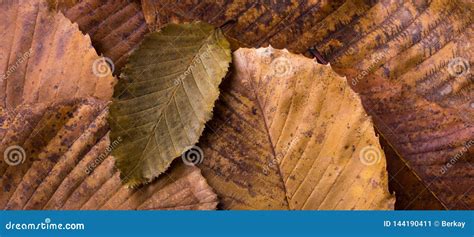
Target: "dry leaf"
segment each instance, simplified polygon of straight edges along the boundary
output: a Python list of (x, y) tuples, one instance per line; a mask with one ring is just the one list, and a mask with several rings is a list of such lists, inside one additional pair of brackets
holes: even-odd
[[(307, 56), (315, 55), (322, 62), (329, 61), (336, 72), (348, 77), (352, 87), (360, 93), (365, 108), (373, 118), (376, 126), (401, 158), (402, 168), (394, 172), (392, 178), (404, 186), (403, 191), (414, 184), (403, 182), (406, 175), (419, 177), (428, 189), (446, 208), (471, 209), (474, 205), (473, 147), (474, 137), (473, 82), (469, 67), (473, 60), (472, 49), (474, 5), (468, 0), (401, 1), (397, 0), (379, 1), (287, 1), (283, 2), (247, 1), (214, 1), (206, 0), (196, 3), (188, 1), (142, 0), (145, 18), (152, 28), (157, 28), (169, 21), (177, 22), (193, 20), (202, 20), (223, 28), (224, 33), (237, 46), (247, 45), (260, 47), (271, 43), (275, 48), (287, 48), (293, 52), (303, 53)], [(425, 193), (423, 188), (410, 195), (417, 197)], [(417, 200), (411, 200), (401, 206), (409, 206)]]
[(126, 0), (65, 0), (56, 0), (50, 5), (62, 11), (67, 18), (76, 23), (84, 34), (90, 35), (94, 48), (101, 54), (109, 58), (113, 61), (115, 69), (115, 74), (118, 75), (121, 69), (125, 64), (129, 56), (137, 45), (141, 42), (148, 30), (139, 4), (134, 1)]
[(255, 49), (240, 49), (234, 53), (233, 62), (234, 66), (232, 76), (226, 81), (219, 101), (216, 105), (215, 115), (199, 146), (203, 149), (205, 156), (201, 166), (203, 174), (220, 197), (222, 207), (226, 209), (393, 209), (394, 198), (388, 193), (388, 182), (384, 156), (374, 132), (371, 121), (363, 109), (358, 96), (353, 92), (344, 79), (333, 72), (330, 66), (321, 65), (300, 55), (291, 54), (284, 50), (275, 50), (271, 47)]
[[(234, 49), (241, 47), (255, 46), (269, 43), (280, 48), (288, 47), (291, 42), (295, 42), (305, 29), (303, 27), (314, 22), (322, 17), (333, 9), (337, 8), (338, 1), (315, 2), (305, 1), (254, 1), (250, 0), (228, 1), (203, 0), (198, 2), (190, 1), (156, 0), (141, 0), (145, 19), (151, 30), (158, 30), (164, 25), (170, 22), (186, 22), (200, 20), (222, 28), (226, 37), (229, 39)], [(301, 27), (290, 32), (288, 29), (283, 29), (292, 21), (297, 27)], [(303, 15), (307, 17), (305, 23), (297, 18)], [(278, 42), (274, 41), (273, 38), (279, 38)]]
[[(301, 52), (308, 56), (315, 55), (321, 62), (330, 61), (335, 71), (348, 77), (351, 86), (360, 93), (365, 108), (374, 119), (376, 125), (401, 159), (392, 163), (392, 174), (399, 191), (410, 192), (408, 202), (398, 205), (410, 207), (426, 203), (421, 197), (428, 193), (444, 208), (472, 209), (474, 202), (472, 158), (474, 141), (472, 77), (470, 66), (472, 60), (473, 16), (473, 3), (464, 0), (404, 1), (361, 1), (357, 0), (312, 2), (308, 1), (194, 1), (142, 0), (145, 16), (151, 27), (157, 29), (167, 22), (176, 22), (202, 20), (221, 27), (234, 46), (261, 46), (270, 43), (278, 48), (288, 48), (294, 52)], [(15, 116), (4, 116), (21, 103), (52, 102), (75, 96), (95, 96), (106, 100), (110, 98), (113, 79), (110, 75), (99, 80), (84, 69), (96, 61), (97, 57), (83, 36), (61, 15), (48, 14), (44, 8), (38, 9), (41, 1), (0, 1), (0, 11), (5, 18), (0, 28), (4, 34), (0, 39), (0, 64), (4, 66), (0, 75), (1, 99), (0, 114), (8, 125)], [(77, 21), (82, 31), (90, 34), (97, 49), (121, 65), (146, 32), (142, 15), (136, 2), (85, 0), (72, 7), (62, 7), (55, 1), (48, 0), (64, 11), (68, 18)], [(244, 178), (255, 172), (250, 168), (261, 161), (247, 163), (243, 158), (261, 156), (249, 156), (248, 143), (240, 145), (238, 134), (246, 124), (235, 126), (229, 111), (237, 103), (222, 98), (218, 110), (231, 118), (220, 115), (211, 123), (210, 134), (202, 139), (206, 153), (219, 152), (219, 159), (239, 152), (228, 160), (205, 160), (208, 175), (217, 175), (212, 181), (218, 183), (230, 173), (243, 173)], [(255, 200), (265, 200), (257, 205), (262, 206), (274, 196), (256, 195), (262, 190), (257, 184), (260, 180), (231, 177), (223, 181), (235, 184), (234, 192), (219, 194), (226, 197), (223, 207), (254, 208)], [(279, 157), (276, 152), (264, 172), (273, 181), (275, 167)], [(230, 125), (235, 130), (227, 142), (215, 135)], [(0, 136), (8, 136), (14, 126), (24, 126), (23, 122), (17, 122), (0, 130)], [(54, 140), (48, 153), (56, 147), (61, 151), (69, 141)], [(272, 208), (292, 208), (292, 198), (286, 204), (271, 202)], [(275, 73), (287, 71), (281, 61), (269, 60), (276, 65)], [(225, 86), (229, 98), (233, 97), (235, 79)], [(413, 188), (413, 179), (423, 180), (421, 191)], [(271, 132), (268, 132), (269, 141), (264, 150), (277, 151), (271, 144)], [(234, 166), (217, 166), (212, 162), (231, 162)], [(250, 111), (263, 118), (266, 114), (257, 108)], [(221, 148), (222, 144), (233, 144), (240, 149)], [(301, 142), (298, 137), (287, 145), (292, 146)], [(254, 139), (254, 133), (247, 133), (245, 139)], [(343, 200), (337, 205), (346, 207), (351, 206)], [(1, 163), (0, 172), (7, 172), (7, 167)], [(219, 144), (207, 144), (209, 139), (215, 139)], [(254, 199), (242, 200), (241, 196), (249, 195)], [(18, 200), (13, 198), (10, 205), (15, 206)], [(220, 126), (218, 120), (231, 123)], [(68, 6), (77, 0), (66, 0)], [(278, 196), (281, 190), (270, 190)], [(247, 92), (255, 89), (243, 86)]]
[(219, 94), (219, 84), (226, 73), (231, 59), (229, 45), (219, 30), (205, 23), (182, 24), (171, 24), (161, 30), (146, 36), (139, 48), (130, 56), (129, 62), (125, 67), (120, 81), (115, 89), (115, 99), (110, 108), (111, 120), (111, 140), (121, 136), (124, 142), (112, 152), (117, 159), (117, 167), (121, 170), (123, 179), (128, 185), (133, 186), (150, 181), (166, 170), (172, 161), (198, 142), (204, 128), (205, 122), (211, 118), (213, 105)]
[(2, 129), (7, 129), (2, 135), (1, 152), (7, 154), (0, 164), (1, 186), (0, 209), (215, 209), (217, 202), (216, 196), (203, 178), (198, 168), (176, 164), (160, 179), (139, 189), (130, 189), (122, 185), (118, 172), (114, 167), (114, 158), (109, 156), (109, 152), (120, 144), (121, 140), (108, 141), (107, 103), (94, 99), (77, 99), (54, 104), (50, 106), (37, 104), (32, 106), (23, 105), (11, 113), (2, 115)]
[(59, 9), (60, 8), (68, 8), (74, 6), (80, 0), (46, 0), (50, 9), (55, 10)]
[[(351, 26), (344, 27), (344, 33), (326, 35), (332, 40), (324, 41), (316, 46), (327, 60), (342, 74), (347, 75), (356, 91), (360, 92), (365, 106), (381, 132), (417, 176), (421, 178), (428, 189), (447, 209), (472, 209), (474, 205), (473, 151), (471, 146), (474, 142), (474, 111), (471, 105), (473, 98), (473, 85), (469, 65), (473, 58), (471, 42), (473, 37), (473, 19), (474, 5), (463, 1), (438, 1), (404, 2), (397, 4), (393, 0), (390, 8), (383, 10), (380, 3), (363, 12), (364, 16)], [(403, 180), (404, 173), (393, 173), (397, 182)], [(420, 190), (412, 195), (421, 196), (424, 190)], [(404, 188), (411, 187), (412, 183), (405, 183)], [(389, 17), (396, 19), (392, 21), (385, 21)], [(410, 200), (409, 205), (417, 200)]]
[[(114, 158), (108, 155), (118, 141), (109, 142), (107, 120), (107, 101), (111, 99), (114, 79), (111, 74), (111, 69), (105, 60), (98, 57), (91, 45), (88, 37), (81, 34), (76, 25), (74, 25), (61, 14), (48, 11), (46, 3), (41, 1), (3, 1), (0, 6), (0, 11), (6, 18), (0, 26), (6, 37), (1, 37), (0, 59), (4, 69), (2, 76), (2, 101), (0, 117), (1, 124), (0, 133), (1, 140), (0, 151), (5, 155), (0, 164), (1, 209), (214, 209), (217, 204), (216, 196), (209, 187), (197, 168), (177, 164), (161, 179), (141, 189), (131, 190), (121, 185), (118, 171), (114, 169)], [(93, 96), (97, 98), (81, 99), (71, 98)]]
[(82, 34), (77, 27), (61, 14), (54, 14), (49, 11), (44, 1), (36, 0), (26, 0), (22, 1), (0, 1), (0, 13), (3, 18), (0, 24), (0, 31), (3, 35), (0, 39), (0, 65), (3, 65), (0, 74), (0, 106), (7, 109), (12, 109), (22, 103), (46, 103), (75, 97), (94, 96), (98, 98), (107, 100), (111, 98), (115, 80), (108, 71), (108, 66), (102, 62), (90, 44), (90, 39)]
[[(407, 165), (405, 161), (399, 158), (399, 156), (387, 142), (383, 137), (380, 137), (380, 143), (387, 159), (387, 168), (389, 176), (389, 191), (396, 194), (395, 210), (442, 210), (447, 208), (442, 203), (424, 184), (416, 174)], [(380, 133), (377, 130), (376, 133)]]

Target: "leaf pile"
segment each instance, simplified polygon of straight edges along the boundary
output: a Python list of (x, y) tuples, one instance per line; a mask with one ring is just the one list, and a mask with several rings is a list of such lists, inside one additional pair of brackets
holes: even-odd
[[(77, 27), (61, 14), (49, 12), (46, 4), (42, 1), (17, 2), (11, 1), (3, 1), (1, 7), (2, 15), (6, 15), (10, 21), (2, 21), (0, 27), (7, 37), (1, 39), (5, 42), (0, 48), (1, 62), (9, 67), (4, 67), (2, 82), (0, 120), (1, 151), (4, 156), (0, 165), (0, 186), (2, 190), (0, 205), (1, 209), (216, 209), (217, 198), (200, 173), (199, 169), (178, 164), (172, 166), (163, 178), (141, 189), (131, 190), (121, 184), (120, 172), (114, 168), (115, 159), (109, 155), (111, 149), (116, 146), (118, 141), (109, 141), (108, 108), (116, 79), (111, 75), (94, 72), (94, 64), (99, 58), (92, 47), (89, 39), (81, 33)], [(24, 27), (19, 29), (14, 28), (18, 24)], [(22, 21), (16, 25), (15, 21)]]
[(0, 206), (4, 209), (230, 209), (393, 209), (397, 192), (397, 209), (472, 209), (474, 205), (472, 157), (474, 145), (472, 73), (473, 3), (464, 0), (378, 1), (270, 1), (72, 0), (23, 0), (0, 2), (0, 11), (6, 18), (1, 21), (0, 68), (0, 145), (4, 158), (0, 164), (0, 186), (5, 194), (0, 197)]
[[(320, 62), (330, 62), (335, 71), (347, 77), (352, 88), (360, 94), (364, 107), (373, 118), (377, 128), (388, 143), (388, 149), (393, 149), (395, 157), (388, 159), (392, 184), (398, 194), (402, 193), (408, 198), (399, 200), (398, 208), (431, 208), (424, 206), (426, 200), (418, 198), (427, 195), (436, 201), (435, 208), (456, 209), (474, 209), (473, 143), (474, 139), (473, 112), (473, 82), (470, 67), (473, 61), (472, 51), (474, 4), (466, 0), (402, 1), (398, 0), (378, 1), (347, 0), (343, 1), (218, 1), (204, 0), (199, 2), (162, 0), (142, 0), (144, 16), (152, 29), (161, 28), (165, 23), (199, 20), (221, 27), (235, 48), (242, 47), (261, 47), (269, 44), (311, 57), (316, 56)], [(421, 187), (417, 190), (411, 189), (412, 185)]]
[(8, 132), (2, 137), (2, 150), (11, 145), (20, 144), (24, 148), (28, 158), (21, 164), (17, 166), (8, 166), (4, 163), (0, 165), (2, 194), (0, 201), (0, 208), (5, 209), (61, 209), (65, 210), (70, 209), (214, 209), (217, 204), (216, 196), (201, 175), (199, 169), (181, 164), (174, 165), (164, 178), (139, 190), (132, 190), (122, 185), (119, 176), (120, 172), (114, 168), (115, 159), (107, 151), (118, 144), (109, 141), (108, 132), (107, 117), (108, 111), (106, 102), (91, 98), (64, 101), (50, 105), (29, 105), (21, 106), (11, 113), (2, 115), (3, 126), (8, 128)]

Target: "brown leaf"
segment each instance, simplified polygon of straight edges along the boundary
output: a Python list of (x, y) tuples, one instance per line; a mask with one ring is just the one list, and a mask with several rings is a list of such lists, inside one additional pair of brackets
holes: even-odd
[(70, 21), (76, 22), (83, 33), (90, 35), (94, 48), (101, 54), (112, 59), (115, 65), (115, 74), (118, 75), (121, 69), (125, 64), (128, 57), (136, 46), (141, 42), (148, 30), (139, 4), (134, 1), (126, 0), (75, 0), (75, 5), (68, 1), (64, 2), (56, 3), (57, 8), (61, 10)]
[[(104, 60), (99, 58), (91, 46), (90, 39), (82, 34), (77, 27), (61, 14), (49, 11), (44, 1), (2, 1), (0, 7), (0, 12), (7, 17), (0, 25), (5, 37), (1, 37), (0, 59), (4, 69), (1, 85), (3, 89), (0, 95), (2, 99), (0, 118), (1, 124), (0, 135), (2, 139), (0, 150), (4, 156), (0, 164), (1, 209), (215, 209), (217, 202), (216, 196), (209, 187), (197, 168), (177, 164), (162, 178), (140, 189), (132, 190), (121, 186), (119, 173), (114, 167), (114, 158), (108, 155), (118, 141), (109, 141), (107, 119), (107, 101), (111, 99), (115, 79), (111, 76), (110, 69)], [(73, 98), (87, 96), (97, 97), (87, 99)]]
[(217, 202), (216, 196), (203, 178), (198, 168), (177, 163), (160, 179), (138, 189), (129, 189), (121, 184), (119, 171), (114, 168), (114, 158), (108, 155), (121, 141), (120, 139), (110, 142), (108, 134), (109, 129), (106, 118), (108, 111), (106, 102), (90, 98), (70, 100), (48, 106), (37, 104), (32, 106), (24, 105), (12, 112), (2, 116), (2, 140), (0, 150), (6, 157), (0, 164), (0, 185), (2, 192), (0, 203), (0, 209), (215, 209)]
[[(336, 38), (334, 33), (330, 36), (334, 46), (328, 41), (316, 46), (328, 61), (337, 68), (338, 72), (348, 76), (356, 91), (360, 92), (366, 109), (374, 118), (376, 125), (387, 140), (398, 152), (411, 170), (423, 181), (425, 186), (449, 209), (472, 209), (474, 205), (474, 177), (472, 145), (474, 141), (473, 110), (472, 106), (473, 92), (472, 74), (465, 67), (463, 76), (453, 73), (456, 67), (456, 58), (472, 62), (473, 56), (470, 42), (473, 37), (473, 5), (468, 5), (461, 1), (438, 1), (418, 3), (406, 2), (397, 5), (394, 1), (388, 10), (383, 11), (380, 4), (374, 6), (369, 10), (372, 14), (364, 13), (364, 17), (355, 22), (351, 29), (361, 29), (354, 31), (345, 26), (345, 33)], [(418, 190), (413, 195), (417, 197), (424, 194), (425, 190)], [(349, 39), (342, 40), (343, 35), (355, 35)], [(373, 23), (369, 28), (363, 28), (369, 20)], [(404, 188), (410, 187), (412, 183), (405, 183)], [(399, 176), (396, 180), (400, 182), (403, 177)], [(389, 17), (394, 21), (383, 21)], [(406, 205), (417, 200), (410, 200)]]
[[(389, 175), (389, 191), (396, 194), (395, 210), (408, 210), (412, 209), (421, 210), (441, 210), (446, 208), (442, 203), (425, 185), (412, 169), (407, 165), (405, 161), (399, 158), (400, 157), (393, 148), (383, 137), (380, 137), (380, 142), (385, 154), (387, 158), (387, 168)], [(410, 184), (408, 185), (402, 185), (404, 184)]]
[[(201, 1), (197, 4), (189, 1), (142, 0), (145, 18), (152, 28), (157, 28), (169, 21), (202, 20), (220, 26), (228, 37), (232, 38), (236, 47), (244, 45), (261, 47), (270, 44), (278, 48), (287, 48), (293, 52), (303, 53), (307, 56), (316, 56), (321, 62), (329, 61), (337, 73), (347, 76), (353, 88), (360, 93), (364, 106), (385, 138), (402, 157), (400, 162), (407, 165), (403, 169), (421, 179), (424, 185), (446, 208), (469, 209), (474, 208), (474, 178), (473, 159), (474, 127), (473, 82), (469, 67), (473, 60), (472, 48), (474, 5), (471, 1), (460, 0), (408, 1), (395, 0), (379, 1), (307, 1), (277, 2), (255, 1)], [(403, 183), (403, 178), (394, 173), (394, 179), (408, 187), (413, 183)], [(415, 197), (423, 194), (424, 189), (411, 194)]]
[(99, 58), (90, 44), (90, 39), (82, 34), (77, 27), (61, 14), (50, 13), (45, 2), (38, 0), (27, 0), (23, 1), (0, 1), (0, 13), (3, 17), (0, 23), (0, 30), (3, 34), (0, 38), (0, 63), (2, 67), (0, 73), (0, 106), (11, 110), (22, 103), (45, 103), (75, 97), (94, 96), (101, 99), (109, 100), (112, 96), (115, 79), (109, 74), (97, 75), (94, 66), (100, 66)]
[(46, 0), (51, 10), (56, 10), (60, 8), (68, 8), (73, 6), (80, 0)]
[(200, 22), (189, 24), (170, 24), (159, 31), (149, 34), (131, 56), (121, 75), (121, 79), (115, 88), (114, 99), (110, 107), (111, 140), (121, 135), (123, 142), (112, 154), (117, 158), (117, 167), (121, 170), (123, 182), (131, 187), (148, 182), (167, 170), (172, 161), (197, 143), (205, 127), (205, 123), (212, 118), (212, 110), (219, 94), (219, 85), (226, 74), (231, 60), (231, 55), (229, 44), (219, 29), (205, 23)]
[(220, 197), (223, 209), (393, 209), (394, 198), (388, 193), (388, 185), (385, 158), (373, 129), (371, 120), (365, 113), (358, 97), (350, 88), (343, 78), (334, 73), (330, 66), (321, 65), (300, 55), (291, 54), (284, 50), (275, 50), (271, 48), (240, 49), (234, 53), (233, 61), (234, 67), (232, 76), (226, 80), (214, 112), (215, 116), (208, 125), (209, 129), (203, 136), (200, 145), (205, 155), (202, 166), (203, 174)]
[(336, 0), (332, 1), (264, 1), (260, 0), (256, 1), (247, 0), (235, 1), (225, 1), (203, 0), (198, 2), (188, 1), (158, 0), (141, 0), (145, 19), (153, 31), (170, 22), (181, 22), (201, 20), (222, 28), (226, 35), (231, 41), (235, 49), (248, 46), (260, 47), (270, 45), (277, 48), (288, 48), (291, 52), (304, 53), (316, 42), (314, 33), (318, 30), (328, 32), (337, 26), (334, 24), (326, 24), (327, 21), (346, 21), (350, 16), (342, 13), (355, 11), (361, 12), (365, 9), (364, 1), (355, 0), (349, 1)]

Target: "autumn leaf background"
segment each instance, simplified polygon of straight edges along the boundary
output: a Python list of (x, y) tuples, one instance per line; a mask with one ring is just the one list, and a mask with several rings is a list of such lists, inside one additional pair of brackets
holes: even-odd
[(473, 145), (474, 141), (472, 76), (471, 72), (474, 4), (465, 0), (405, 1), (249, 1), (85, 0), (59, 1), (23, 0), (1, 2), (0, 45), (1, 150), (4, 155), (0, 168), (2, 194), (0, 204), (3, 209), (354, 209), (474, 209)]

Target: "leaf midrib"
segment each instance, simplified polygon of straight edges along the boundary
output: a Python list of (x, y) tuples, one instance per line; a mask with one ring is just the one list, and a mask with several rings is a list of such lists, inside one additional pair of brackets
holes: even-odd
[[(252, 80), (248, 79), (249, 83), (253, 89), (251, 89), (251, 90), (255, 97), (255, 101), (258, 108), (262, 115), (265, 131), (271, 150), (273, 156), (272, 159), (277, 160), (277, 157), (274, 144), (270, 135), (270, 131), (267, 123), (267, 119), (260, 101), (258, 94), (255, 90), (255, 86)], [(279, 179), (280, 179), (283, 189), (286, 203), (287, 209), (291, 209), (290, 204), (290, 202), (287, 195), (288, 191), (287, 191), (283, 176), (281, 170), (279, 163), (277, 166)], [(250, 72), (246, 74), (250, 75)]]

